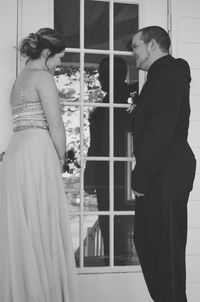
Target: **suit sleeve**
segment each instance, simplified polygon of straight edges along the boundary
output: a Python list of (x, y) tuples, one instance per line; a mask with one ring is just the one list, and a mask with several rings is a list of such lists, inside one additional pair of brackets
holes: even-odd
[(173, 136), (176, 126), (180, 110), (181, 92), (179, 87), (175, 86), (175, 82), (171, 79), (163, 77), (149, 81), (145, 94), (145, 98), (147, 96), (145, 113), (146, 121), (139, 153), (134, 170), (132, 172), (132, 187), (134, 191), (141, 193), (146, 194), (149, 190), (154, 177), (159, 171), (161, 166), (167, 155)]

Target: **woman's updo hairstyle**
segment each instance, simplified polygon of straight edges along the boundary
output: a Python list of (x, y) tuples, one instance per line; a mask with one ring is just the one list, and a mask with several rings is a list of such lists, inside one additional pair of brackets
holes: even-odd
[(58, 53), (62, 52), (65, 48), (65, 44), (61, 36), (54, 30), (50, 28), (41, 28), (35, 33), (30, 33), (27, 37), (22, 40), (20, 44), (19, 49), (21, 55), (28, 58), (27, 62), (30, 60), (34, 60), (39, 58), (41, 56), (41, 52), (45, 49), (49, 49), (50, 53), (46, 60), (47, 61), (49, 57), (51, 57)]

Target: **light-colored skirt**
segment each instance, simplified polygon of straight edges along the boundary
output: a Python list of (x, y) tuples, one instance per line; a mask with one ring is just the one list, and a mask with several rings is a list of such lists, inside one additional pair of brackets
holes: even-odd
[(14, 133), (13, 137), (5, 156), (0, 166), (0, 302), (77, 302), (77, 283), (69, 220), (61, 172), (58, 157), (49, 133), (47, 130), (37, 129), (29, 129)]

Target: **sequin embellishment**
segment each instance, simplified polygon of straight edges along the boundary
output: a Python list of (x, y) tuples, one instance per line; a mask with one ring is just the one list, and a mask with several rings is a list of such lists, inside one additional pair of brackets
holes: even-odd
[(41, 102), (25, 102), (25, 103), (18, 105), (12, 107), (13, 123), (13, 128), (14, 132), (15, 132), (31, 128), (34, 128), (49, 129), (47, 121)]

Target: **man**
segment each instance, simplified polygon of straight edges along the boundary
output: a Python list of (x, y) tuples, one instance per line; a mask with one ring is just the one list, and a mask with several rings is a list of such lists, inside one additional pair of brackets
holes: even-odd
[(138, 69), (148, 72), (146, 81), (139, 96), (133, 123), (134, 149), (136, 160), (136, 165), (132, 173), (132, 187), (136, 197), (135, 228), (134, 240), (146, 283), (153, 300), (157, 302), (187, 302), (186, 291), (185, 254), (187, 230), (187, 205), (189, 193), (192, 189), (195, 172), (196, 161), (187, 141), (190, 111), (189, 98), (189, 91), (191, 79), (189, 65), (182, 59), (176, 59), (169, 55), (170, 39), (166, 31), (159, 26), (151, 26), (139, 30), (134, 36), (132, 42), (133, 55)]
[[(109, 161), (87, 161), (84, 173), (84, 186), (85, 190), (88, 194), (92, 194), (96, 193), (98, 206), (99, 211), (109, 211)], [(109, 110), (105, 107), (97, 107), (90, 114), (89, 120), (90, 126), (90, 145), (87, 156), (109, 156)], [(132, 114), (130, 114), (123, 108), (116, 108), (114, 112), (113, 134), (114, 138), (114, 157), (123, 157), (127, 156), (127, 136), (131, 129)], [(128, 84), (125, 82), (128, 68), (126, 61), (120, 57), (114, 56), (114, 103), (126, 103), (131, 91), (137, 91), (138, 83)], [(125, 262), (124, 258), (127, 253), (126, 238), (127, 240), (127, 227), (128, 225), (127, 218), (122, 217), (116, 215), (114, 219), (114, 265), (123, 265)], [(114, 210), (118, 211), (122, 210), (126, 210), (126, 181), (125, 177), (126, 171), (126, 162), (120, 161), (114, 163)], [(99, 65), (98, 71), (99, 73), (99, 80), (101, 84), (101, 88), (106, 94), (101, 103), (109, 104), (109, 57), (107, 56), (102, 59)], [(99, 224), (104, 244), (104, 253), (105, 259), (108, 259), (110, 242), (109, 237), (109, 215), (99, 215)], [(105, 260), (105, 264), (110, 263)]]

